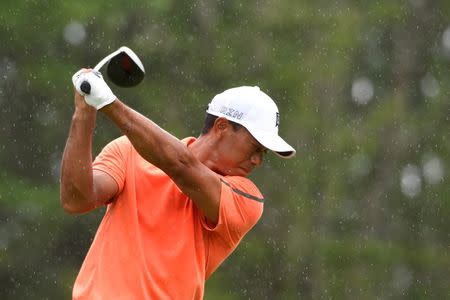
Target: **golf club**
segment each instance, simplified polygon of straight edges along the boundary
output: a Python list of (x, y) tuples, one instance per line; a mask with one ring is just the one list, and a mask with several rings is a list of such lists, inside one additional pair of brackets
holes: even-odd
[[(107, 77), (115, 84), (122, 87), (130, 87), (135, 86), (143, 80), (145, 73), (144, 66), (136, 54), (128, 47), (122, 46), (117, 50), (108, 55), (104, 58), (94, 67), (93, 71), (99, 71), (104, 65), (108, 63), (107, 70)], [(89, 94), (92, 89), (88, 81), (83, 81), (80, 88), (85, 94)]]

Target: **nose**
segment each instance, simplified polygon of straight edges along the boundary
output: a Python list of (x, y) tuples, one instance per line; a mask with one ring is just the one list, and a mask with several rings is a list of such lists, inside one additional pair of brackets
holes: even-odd
[(255, 166), (260, 166), (262, 164), (263, 160), (263, 153), (259, 152), (258, 153), (254, 153), (250, 158), (251, 163)]

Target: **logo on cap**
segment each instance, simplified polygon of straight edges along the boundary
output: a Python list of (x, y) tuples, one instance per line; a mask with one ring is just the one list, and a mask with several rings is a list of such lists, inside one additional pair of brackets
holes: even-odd
[(241, 112), (235, 109), (224, 106), (222, 106), (219, 111), (223, 114), (232, 118), (238, 119), (238, 120), (242, 119), (243, 115), (243, 112)]
[(278, 127), (279, 125), (279, 112), (276, 112), (276, 122), (275, 127)]

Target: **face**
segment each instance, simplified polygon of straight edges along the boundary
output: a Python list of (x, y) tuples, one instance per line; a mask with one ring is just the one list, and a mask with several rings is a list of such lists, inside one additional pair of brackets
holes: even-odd
[(267, 153), (267, 149), (263, 146), (243, 127), (242, 127), (235, 131), (230, 123), (228, 122), (226, 129), (221, 134), (221, 138), (216, 149), (217, 151), (216, 171), (221, 174), (226, 175), (242, 176), (247, 177), (255, 167), (262, 165), (264, 155)]

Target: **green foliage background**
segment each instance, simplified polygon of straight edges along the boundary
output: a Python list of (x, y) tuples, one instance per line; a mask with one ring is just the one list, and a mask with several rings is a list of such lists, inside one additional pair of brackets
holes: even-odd
[[(66, 215), (59, 206), (58, 181), (59, 165), (73, 110), (71, 75), (81, 67), (92, 66), (104, 56), (123, 45), (130, 47), (141, 57), (147, 71), (145, 82), (135, 89), (113, 88), (116, 95), (178, 137), (198, 135), (207, 103), (215, 94), (233, 86), (258, 85), (277, 102), (280, 110), (282, 135), (296, 147), (299, 155), (286, 162), (269, 155), (265, 164), (252, 178), (266, 196), (265, 212), (261, 221), (233, 254), (206, 284), (206, 299), (444, 299), (450, 297), (450, 195), (449, 182), (450, 50), (443, 47), (443, 37), (450, 24), (450, 2), (445, 0), (280, 1), (258, 0), (239, 1), (173, 0), (139, 1), (135, 0), (83, 1), (20, 1), (2, 0), (0, 7), (0, 76), (0, 299), (69, 299), (73, 282), (103, 213), (99, 211), (83, 216)], [(418, 166), (421, 192), (407, 197), (400, 188), (405, 166)], [(359, 105), (352, 101), (352, 88), (357, 78), (368, 78), (373, 84), (373, 97), (367, 105)], [(95, 136), (95, 153), (120, 133), (104, 118), (99, 117)], [(428, 157), (438, 157), (443, 171), (442, 179), (430, 184), (421, 169)], [(72, 21), (83, 25), (86, 35), (80, 44), (71, 44), (64, 38), (64, 31)], [(422, 93), (421, 85), (430, 74), (438, 85), (438, 94)]]

